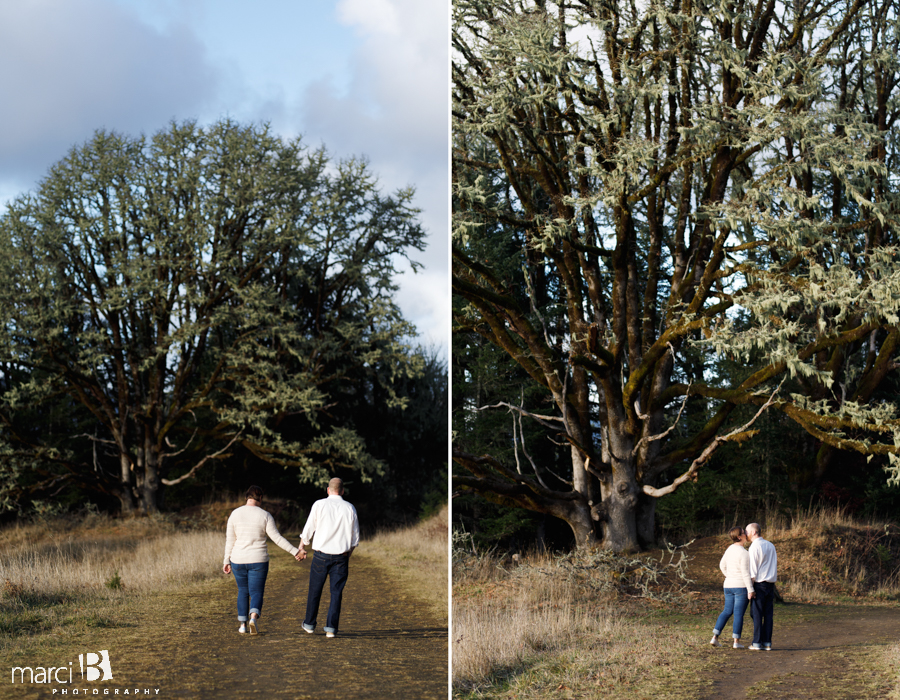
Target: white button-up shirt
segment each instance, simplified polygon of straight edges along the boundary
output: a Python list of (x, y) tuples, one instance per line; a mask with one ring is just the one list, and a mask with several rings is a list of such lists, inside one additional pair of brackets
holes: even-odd
[(752, 542), (749, 549), (750, 567), (750, 575), (752, 580), (756, 582), (770, 582), (775, 583), (777, 580), (777, 556), (775, 548), (770, 542), (760, 537)]
[(314, 502), (301, 536), (304, 546), (313, 543), (313, 549), (328, 554), (344, 554), (359, 545), (359, 525), (356, 511), (353, 505), (345, 501), (341, 496), (329, 494), (327, 498)]

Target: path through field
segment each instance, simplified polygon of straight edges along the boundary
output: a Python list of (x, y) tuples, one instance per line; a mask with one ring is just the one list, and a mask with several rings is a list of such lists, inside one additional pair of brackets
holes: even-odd
[[(866, 657), (887, 645), (900, 640), (900, 607), (853, 605), (817, 605), (792, 603), (775, 606), (773, 644), (772, 652), (731, 649), (731, 621), (721, 637), (722, 648), (706, 646), (703, 652), (711, 656), (712, 668), (704, 680), (711, 684), (700, 696), (700, 700), (734, 700), (746, 698), (777, 698), (811, 700), (848, 700), (886, 698), (895, 684), (894, 678), (876, 676), (865, 664)], [(690, 573), (703, 597), (714, 602), (707, 615), (711, 627), (721, 606), (721, 578), (718, 571), (721, 543), (713, 537), (694, 543)], [(749, 648), (753, 627), (749, 612), (745, 616), (743, 641)], [(712, 636), (704, 630), (705, 640)]]
[(776, 631), (771, 652), (760, 652), (727, 648), (711, 649), (723, 661), (712, 673), (714, 683), (702, 700), (735, 700), (750, 697), (800, 698), (809, 700), (845, 698), (849, 699), (886, 697), (894, 679), (876, 677), (861, 664), (855, 654), (900, 640), (900, 610), (879, 608), (840, 609), (826, 616)]
[[(394, 585), (387, 570), (359, 553), (352, 556), (338, 637), (326, 638), (322, 629), (328, 604), (327, 585), (320, 609), (316, 634), (302, 631), (310, 559), (298, 564), (282, 550), (269, 546), (272, 559), (259, 635), (237, 634), (236, 587), (231, 576), (189, 587), (183, 591), (157, 595), (113, 629), (98, 631), (90, 645), (108, 648), (114, 677), (112, 681), (69, 685), (68, 696), (80, 687), (86, 690), (78, 694), (107, 694), (165, 698), (314, 698), (318, 699), (447, 698), (448, 679), (448, 623), (420, 599)], [(21, 697), (61, 697), (46, 686), (34, 694)]]

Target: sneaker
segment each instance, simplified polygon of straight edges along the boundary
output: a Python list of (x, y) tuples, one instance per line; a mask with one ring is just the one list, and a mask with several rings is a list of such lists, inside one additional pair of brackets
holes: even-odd
[(736, 649), (745, 649), (746, 647), (738, 642), (736, 640), (733, 645), (733, 648)]
[(767, 644), (763, 646), (763, 649), (766, 651), (770, 651), (772, 650), (772, 646), (771, 644)]
[(250, 634), (253, 635), (258, 635), (258, 620), (254, 619), (251, 619), (248, 624), (249, 624)]
[(762, 650), (762, 648), (760, 645), (756, 644), (751, 644), (749, 648), (751, 650)]
[(244, 634), (247, 632), (246, 625), (247, 624), (242, 622), (242, 623), (238, 631), (239, 633)]
[(314, 633), (314, 629), (309, 629), (303, 626), (302, 625), (302, 629), (306, 632), (312, 634)]
[(335, 637), (335, 633), (333, 632), (326, 632), (326, 637), (330, 638), (334, 638)]
[(713, 646), (716, 647), (721, 647), (721, 643), (719, 641), (716, 637), (713, 637), (709, 643)]

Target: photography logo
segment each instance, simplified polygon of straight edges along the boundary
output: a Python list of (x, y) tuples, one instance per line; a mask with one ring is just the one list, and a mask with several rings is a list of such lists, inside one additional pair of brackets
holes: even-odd
[[(11, 680), (13, 684), (19, 683), (46, 684), (50, 683), (65, 684), (70, 684), (76, 681), (102, 681), (113, 680), (110, 659), (108, 650), (102, 650), (98, 652), (89, 652), (78, 655), (78, 668), (71, 662), (66, 665), (44, 667), (40, 666), (12, 667)], [(80, 679), (73, 675), (80, 670)]]
[[(98, 680), (105, 681), (113, 679), (108, 650), (102, 650), (98, 653), (89, 652), (85, 655), (80, 654), (78, 658), (81, 666), (83, 679), (89, 681), (94, 681)], [(86, 668), (86, 676), (84, 675)]]

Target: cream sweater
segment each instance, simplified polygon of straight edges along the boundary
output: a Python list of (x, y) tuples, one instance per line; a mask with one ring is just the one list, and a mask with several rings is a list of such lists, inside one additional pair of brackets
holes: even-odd
[(750, 561), (749, 554), (740, 543), (735, 543), (727, 548), (719, 564), (720, 569), (725, 576), (723, 588), (747, 588), (748, 594), (753, 592), (753, 585), (750, 575)]
[(267, 535), (278, 546), (294, 555), (299, 551), (279, 533), (271, 514), (257, 506), (244, 505), (233, 511), (228, 520), (226, 530), (226, 540), (224, 556), (224, 564), (233, 563), (241, 564), (260, 563), (269, 561), (266, 541)]

